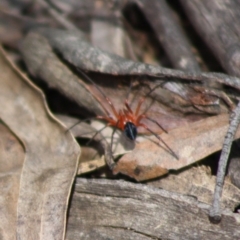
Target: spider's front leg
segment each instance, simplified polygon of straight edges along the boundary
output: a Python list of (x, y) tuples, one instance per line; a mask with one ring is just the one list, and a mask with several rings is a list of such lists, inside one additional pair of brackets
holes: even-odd
[(136, 118), (139, 114), (140, 109), (142, 105), (145, 100), (145, 98), (143, 97), (141, 98), (140, 99), (137, 106), (135, 113)]
[(128, 100), (125, 100), (125, 105), (128, 111), (132, 114), (133, 114), (133, 112), (129, 104)]
[(170, 152), (177, 160), (179, 159), (177, 155), (163, 140), (159, 135), (154, 132), (148, 127), (144, 124), (143, 123), (139, 123), (138, 126), (140, 126), (144, 128), (151, 133), (160, 141), (161, 141)]
[(112, 102), (108, 97), (105, 97), (105, 98), (112, 110), (115, 117), (118, 118), (119, 117), (119, 113), (118, 115), (117, 111)]
[(134, 114), (129, 104), (128, 100), (125, 100), (125, 105), (130, 114), (134, 116), (134, 118), (137, 118), (142, 104), (145, 100), (145, 98), (141, 98), (138, 103), (135, 113)]
[(141, 120), (144, 119), (146, 119), (154, 123), (166, 133), (168, 133), (166, 129), (161, 126), (157, 121), (151, 118), (147, 115), (146, 114), (143, 114), (139, 115), (136, 121), (138, 126), (140, 123), (141, 125)]

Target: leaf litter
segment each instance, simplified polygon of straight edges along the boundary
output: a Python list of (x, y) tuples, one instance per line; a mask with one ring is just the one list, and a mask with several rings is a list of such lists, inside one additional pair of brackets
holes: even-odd
[[(207, 155), (220, 149), (220, 145), (223, 138), (221, 138), (228, 124), (227, 115), (220, 115), (235, 107), (233, 103), (221, 93), (221, 87), (230, 86), (239, 90), (239, 79), (222, 74), (206, 73), (185, 73), (180, 71), (167, 69), (126, 61), (126, 59), (116, 58), (93, 48), (89, 44), (81, 43), (81, 39), (74, 39), (73, 32), (68, 31), (56, 32), (50, 30), (46, 33), (41, 32), (48, 40), (50, 44), (46, 52), (43, 52), (43, 56), (39, 56), (39, 51), (46, 50), (41, 44), (34, 50), (41, 49), (37, 52), (30, 52), (31, 58), (26, 61), (26, 54), (24, 57), (29, 69), (32, 74), (41, 78), (51, 86), (56, 88), (67, 96), (74, 99), (80, 105), (85, 107), (96, 114), (103, 113), (100, 106), (104, 102), (92, 87), (77, 78), (62, 63), (63, 59), (74, 66), (83, 68), (88, 71), (93, 71), (102, 74), (110, 74), (110, 78), (114, 79), (118, 75), (128, 76), (137, 75), (151, 75), (154, 79), (157, 74), (160, 78), (167, 79), (167, 83), (159, 95), (160, 101), (168, 104), (173, 109), (178, 110), (177, 118), (172, 111), (169, 115), (175, 117), (169, 121), (168, 115), (163, 122), (168, 125), (168, 135), (158, 132), (163, 139), (178, 153), (181, 158), (177, 161), (170, 156), (166, 151), (158, 147), (153, 139), (145, 141), (138, 140), (133, 152), (127, 154), (120, 159), (115, 170), (126, 174), (140, 181), (151, 179), (166, 173), (172, 169), (179, 169), (200, 160)], [(204, 84), (202, 92), (197, 85), (198, 93), (193, 93), (186, 85), (179, 88), (179, 84), (175, 82), (174, 78), (186, 81), (205, 82), (217, 83), (221, 86), (219, 95), (217, 91), (212, 92), (208, 90), (208, 86)], [(165, 116), (162, 112), (162, 107), (157, 103), (151, 108), (154, 117), (163, 119)], [(44, 55), (47, 52), (51, 53), (53, 49), (62, 55), (61, 61), (54, 62), (48, 58), (50, 55)], [(99, 62), (91, 62), (92, 58), (84, 54), (79, 54), (82, 50), (86, 50), (89, 46), (91, 51), (87, 51), (88, 53), (97, 54)], [(119, 105), (119, 91), (114, 90), (109, 92), (111, 97), (115, 103), (118, 108)], [(38, 60), (38, 63), (33, 70), (30, 65), (32, 60)], [(155, 20), (147, 13), (150, 22), (154, 25)], [(56, 70), (51, 63), (56, 63), (57, 68), (63, 70), (60, 72)], [(189, 111), (200, 115), (188, 116)], [(73, 84), (70, 92), (64, 86), (71, 86)], [(218, 115), (209, 119), (208, 114)], [(146, 155), (142, 154), (143, 149), (146, 149)], [(80, 44), (82, 47), (76, 47), (76, 43)], [(181, 111), (188, 114), (180, 115)], [(57, 82), (65, 79), (67, 82)], [(198, 134), (203, 128), (203, 134)], [(179, 94), (173, 95), (174, 90)], [(188, 131), (193, 130), (192, 136)], [(76, 90), (81, 86), (83, 90)], [(211, 121), (217, 125), (213, 127)], [(107, 93), (109, 88), (104, 87)], [(102, 77), (97, 77), (96, 82)], [(142, 164), (145, 159), (147, 164)], [(31, 40), (27, 46), (31, 46)], [(198, 144), (193, 144), (196, 140)], [(107, 59), (111, 61), (102, 61)], [(180, 107), (177, 104), (182, 103)], [(32, 43), (36, 43), (33, 39)], [(49, 69), (48, 73), (45, 69)], [(196, 90), (196, 86), (192, 89)], [(221, 103), (225, 101), (225, 105)], [(179, 127), (179, 131), (175, 129)], [(126, 168), (130, 166), (129, 170)], [(184, 144), (181, 143), (182, 139)]]

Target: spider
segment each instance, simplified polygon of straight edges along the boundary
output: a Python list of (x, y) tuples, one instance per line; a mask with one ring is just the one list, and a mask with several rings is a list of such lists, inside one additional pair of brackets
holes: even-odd
[[(177, 159), (178, 159), (178, 157), (174, 151), (154, 132), (145, 124), (141, 122), (141, 120), (146, 119), (147, 119), (158, 125), (163, 131), (167, 133), (167, 132), (158, 122), (153, 119), (149, 118), (146, 113), (140, 113), (140, 110), (142, 105), (146, 98), (142, 97), (141, 97), (137, 105), (137, 107), (135, 111), (132, 110), (129, 104), (128, 100), (125, 100), (124, 108), (117, 111), (112, 102), (98, 86), (94, 83), (92, 79), (87, 76), (82, 70), (78, 69), (83, 76), (87, 80), (95, 86), (105, 99), (109, 105), (113, 113), (113, 116), (103, 105), (103, 108), (106, 114), (106, 116), (98, 116), (95, 118), (100, 119), (101, 119), (107, 122), (107, 126), (111, 126), (115, 128), (112, 134), (111, 148), (112, 150), (112, 147), (113, 135), (116, 129), (121, 129), (119, 130), (123, 131), (127, 138), (131, 140), (131, 141), (135, 141), (138, 133), (137, 129), (138, 127), (142, 127), (144, 128), (155, 136), (158, 140), (162, 142), (171, 154)], [(152, 92), (155, 88), (154, 87), (147, 95)]]

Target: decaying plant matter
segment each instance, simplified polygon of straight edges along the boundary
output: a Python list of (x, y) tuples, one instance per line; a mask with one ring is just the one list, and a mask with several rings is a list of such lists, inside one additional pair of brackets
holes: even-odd
[[(240, 196), (238, 174), (239, 166), (234, 159), (238, 159), (238, 150), (230, 151), (232, 141), (240, 137), (239, 122), (240, 79), (239, 66), (239, 2), (216, 0), (209, 1), (184, 0), (180, 1), (155, 0), (107, 1), (36, 1), (4, 1), (0, 2), (0, 39), (3, 49), (0, 55), (0, 97), (5, 106), (0, 109), (1, 155), (0, 164), (2, 193), (0, 199), (2, 206), (0, 214), (3, 221), (0, 227), (0, 239), (76, 239), (80, 236), (85, 239), (239, 239), (239, 220), (238, 209)], [(103, 116), (116, 130), (109, 128), (98, 116)], [(129, 141), (118, 129), (125, 131), (134, 141)], [(92, 79), (88, 81), (79, 73), (79, 69)], [(138, 135), (134, 131), (134, 127), (127, 125), (128, 121), (138, 128)], [(221, 224), (213, 224), (208, 217), (216, 222), (221, 220)], [(158, 138), (162, 139), (169, 147), (160, 143)], [(222, 154), (219, 161), (219, 154), (222, 149)], [(234, 143), (233, 150), (238, 145)]]

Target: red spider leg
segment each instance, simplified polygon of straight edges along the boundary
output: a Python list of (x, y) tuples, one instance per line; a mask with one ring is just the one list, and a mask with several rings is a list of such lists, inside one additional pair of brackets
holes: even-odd
[(142, 105), (145, 100), (146, 99), (142, 97), (142, 99), (141, 97), (138, 103), (138, 105), (135, 112), (135, 116), (138, 116), (139, 114), (140, 109)]
[(145, 100), (145, 98), (141, 98), (138, 103), (135, 113), (133, 114), (133, 112), (129, 104), (128, 100), (125, 100), (125, 105), (127, 109), (131, 114), (131, 115), (134, 115), (136, 119), (137, 117), (138, 119), (138, 115), (142, 104)]
[[(145, 101), (145, 98), (141, 98), (138, 103), (136, 110), (134, 114), (136, 116), (138, 116), (142, 103)], [(125, 100), (125, 105), (128, 111), (132, 114), (133, 114), (133, 112), (129, 104), (128, 100)]]
[(149, 120), (150, 121), (154, 123), (166, 133), (168, 133), (166, 129), (165, 129), (155, 120), (151, 118), (146, 114), (143, 114), (139, 115), (136, 121), (137, 121), (138, 124), (141, 120), (141, 119), (145, 119), (144, 118)]
[(127, 115), (124, 109), (119, 111), (119, 115), (116, 127), (123, 131), (125, 127), (126, 121), (128, 120), (129, 114), (127, 111)]
[[(97, 84), (95, 84), (95, 82), (80, 69), (78, 69), (79, 71), (85, 78), (87, 80), (95, 86), (95, 87), (102, 95), (106, 100), (110, 106), (116, 118), (118, 118), (118, 114), (116, 110), (111, 101), (105, 94)], [(107, 109), (103, 104), (102, 106), (106, 114), (110, 117), (111, 115)]]
[(128, 111), (132, 114), (133, 114), (133, 112), (131, 108), (127, 99), (125, 101), (125, 105)]
[[(136, 117), (138, 115), (140, 108), (142, 104), (145, 100), (146, 98), (147, 97), (160, 86), (164, 84), (162, 83), (161, 83), (157, 85), (152, 89), (150, 89), (150, 90), (145, 96), (145, 97), (142, 97), (139, 101), (138, 106), (135, 113)], [(145, 118), (149, 119), (151, 121), (156, 123), (163, 131), (167, 133), (167, 131), (156, 121), (148, 117), (147, 115), (143, 114), (141, 114), (146, 116)]]
[(134, 116), (132, 111), (130, 111), (127, 109), (123, 109), (123, 113), (122, 122), (123, 124), (122, 129), (123, 131), (126, 124), (126, 122), (131, 122), (135, 124), (136, 120), (135, 116)]
[[(135, 112), (134, 115), (136, 119), (135, 120), (136, 124), (135, 122), (136, 126), (138, 126), (138, 124), (142, 118), (148, 118), (147, 115), (143, 114), (139, 115), (139, 112), (142, 105), (145, 100), (146, 99), (142, 97), (139, 101)], [(133, 114), (133, 111), (132, 111), (130, 106), (127, 100), (125, 101), (125, 105), (128, 111), (132, 114)], [(160, 127), (162, 128), (161, 125)]]
[[(159, 135), (158, 135), (145, 125), (146, 124), (140, 123), (141, 118), (142, 119), (145, 118), (157, 124), (161, 129), (167, 133), (167, 131), (156, 121), (148, 117), (144, 114), (142, 114), (138, 116), (137, 119), (132, 119), (134, 120), (134, 124), (138, 127), (141, 126), (143, 127), (151, 133), (164, 144), (167, 149), (171, 152), (176, 159), (178, 159), (178, 157), (172, 149), (161, 139)], [(145, 100), (145, 98), (141, 98), (139, 101), (135, 114), (136, 117), (137, 115), (140, 110), (140, 108), (142, 104)], [(132, 113), (133, 113), (130, 106), (129, 107), (128, 101), (125, 101), (125, 105), (129, 112)]]
[[(145, 118), (151, 121), (161, 128), (163, 131), (167, 133), (167, 131), (155, 120), (147, 116), (146, 114), (142, 114), (138, 116), (138, 114), (140, 110), (142, 104), (145, 100), (145, 98), (141, 98), (139, 101), (135, 114), (136, 118), (137, 116), (136, 123), (139, 123), (142, 118)], [(129, 105), (128, 101), (125, 101), (125, 105), (127, 108), (129, 112), (133, 113), (130, 106)]]
[[(147, 97), (160, 86), (162, 85), (162, 83), (156, 86), (148, 92), (145, 96), (145, 97), (140, 98), (139, 103), (138, 101), (138, 105), (135, 112), (135, 116), (138, 116), (140, 109), (142, 105), (146, 98)], [(160, 125), (160, 129), (161, 127), (166, 133), (166, 129), (165, 131)], [(128, 109), (129, 105), (127, 106), (125, 102), (125, 104)], [(158, 123), (155, 124), (159, 125)]]
[(86, 75), (83, 71), (79, 69), (79, 70), (86, 79), (95, 86), (102, 95), (106, 100), (112, 110), (114, 115), (118, 120), (117, 121), (113, 119), (111, 115), (105, 106), (103, 104), (102, 106), (104, 110), (107, 115), (108, 116), (97, 116), (97, 119), (101, 119), (106, 121), (108, 122), (107, 126), (112, 126), (116, 127), (113, 131), (111, 138), (111, 140), (110, 149), (112, 153), (112, 150), (113, 136), (116, 130), (116, 128), (120, 128), (122, 131), (123, 127), (122, 126), (118, 126), (120, 121), (120, 123), (123, 122), (119, 119), (122, 119), (123, 116), (122, 116), (121, 112), (118, 114), (112, 102), (105, 94), (98, 85), (96, 85), (92, 79)]
[(161, 137), (154, 132), (144, 124), (143, 123), (139, 123), (138, 126), (140, 126), (144, 128), (154, 135), (158, 140), (160, 140), (171, 153), (176, 159), (179, 159), (175, 152), (163, 141)]
[(113, 136), (117, 128), (121, 130), (124, 130), (125, 116), (123, 112), (121, 111), (118, 113), (114, 106), (112, 102), (105, 94), (98, 85), (96, 85), (92, 79), (87, 76), (84, 72), (79, 69), (83, 76), (91, 83), (96, 87), (105, 99), (109, 105), (112, 110), (114, 115), (117, 120), (117, 121), (113, 119), (111, 115), (104, 105), (102, 105), (103, 108), (107, 115), (108, 116), (97, 116), (98, 119), (101, 119), (106, 121), (109, 123), (106, 125), (115, 127), (115, 129), (113, 131), (111, 138), (111, 148), (110, 148), (112, 151)]
[[(160, 83), (162, 84), (159, 84), (149, 91), (145, 96), (145, 97), (140, 98), (139, 103), (138, 101), (138, 105), (135, 112), (135, 116), (137, 117), (139, 113), (141, 107), (147, 96), (148, 96), (156, 89), (164, 83)], [(128, 100), (126, 100), (125, 103), (125, 105), (130, 112), (133, 113), (129, 104)]]
[[(159, 85), (155, 86), (153, 89), (152, 88), (149, 92), (145, 97), (142, 97), (139, 101), (135, 114), (136, 118), (137, 116), (136, 122), (139, 123), (142, 118), (145, 118), (154, 123), (159, 127), (166, 133), (168, 133), (166, 129), (165, 129), (155, 120), (151, 118), (146, 114), (142, 114), (138, 116), (140, 109), (147, 96), (151, 94), (155, 89), (159, 87)], [(126, 106), (129, 110), (129, 106), (126, 105)]]
[(116, 110), (111, 100), (110, 100), (106, 95), (105, 98), (112, 110), (114, 114), (117, 119), (119, 118), (119, 115)]
[(167, 130), (164, 129), (157, 121), (153, 119), (148, 116), (146, 115), (148, 114), (143, 114), (139, 115), (139, 117), (138, 114), (139, 113), (142, 103), (145, 101), (146, 96), (150, 95), (155, 89), (159, 87), (158, 85), (156, 86), (151, 90), (150, 91), (145, 97), (145, 98), (141, 98), (139, 101), (135, 114), (137, 116), (138, 116), (137, 119), (137, 121), (136, 119), (137, 123), (139, 123), (141, 119), (145, 118), (154, 123), (158, 126), (166, 133), (168, 133)]
[[(138, 124), (142, 118), (145, 118), (154, 123), (159, 127), (166, 133), (168, 133), (166, 129), (165, 129), (155, 120), (151, 118), (146, 114), (142, 114), (138, 116), (137, 120)], [(160, 86), (162, 85), (162, 83), (156, 86), (152, 89), (146, 94), (145, 98), (140, 99), (139, 104), (138, 103), (139, 107), (138, 112), (142, 104), (145, 100), (146, 97), (148, 96)]]

